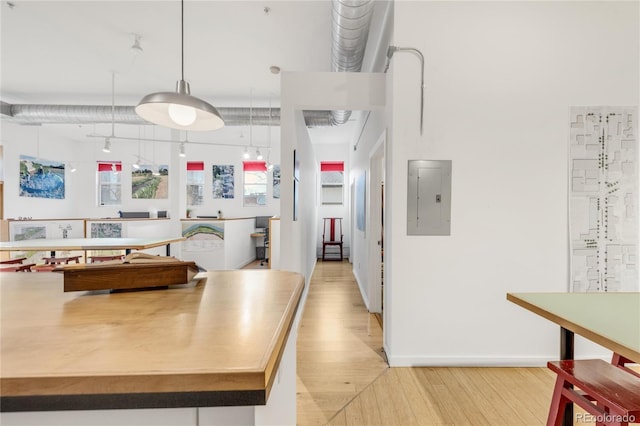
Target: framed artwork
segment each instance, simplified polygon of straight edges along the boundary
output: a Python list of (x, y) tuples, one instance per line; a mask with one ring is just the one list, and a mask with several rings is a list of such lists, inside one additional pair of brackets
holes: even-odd
[(640, 290), (638, 263), (638, 204), (639, 186), (638, 163), (638, 106), (576, 106), (570, 108), (570, 118), (567, 126), (570, 132), (569, 149), (569, 235), (570, 277), (569, 290), (575, 292), (636, 292)]
[(234, 165), (213, 165), (212, 168), (213, 175), (212, 190), (214, 199), (234, 199), (234, 194), (235, 179), (234, 176)]
[(139, 169), (132, 169), (132, 198), (137, 199), (164, 199), (168, 198), (169, 187), (168, 182), (169, 174), (168, 169), (168, 165), (140, 165)]
[(274, 165), (273, 170), (273, 198), (278, 199), (280, 198), (280, 190), (281, 170), (280, 165)]
[(299, 196), (300, 162), (297, 154), (297, 150), (294, 150), (293, 153), (294, 172), (293, 181), (293, 221), (298, 221), (299, 203)]
[(122, 238), (122, 223), (104, 222), (99, 223), (91, 223), (90, 234), (92, 238)]
[(30, 197), (54, 199), (65, 199), (65, 163), (40, 159), (33, 157), (20, 155), (19, 178), (19, 196), (24, 197)]
[(357, 229), (364, 232), (365, 230), (365, 209), (366, 187), (365, 189), (366, 181), (366, 172), (364, 172), (356, 178), (355, 195), (356, 221)]
[(34, 226), (21, 226), (14, 230), (12, 237), (12, 241), (20, 241), (38, 239), (47, 239), (46, 225), (42, 225)]
[(187, 239), (182, 242), (184, 251), (188, 252), (195, 251), (221, 251), (224, 247), (224, 236), (225, 230), (223, 221), (211, 221), (213, 222), (182, 223), (182, 236)]

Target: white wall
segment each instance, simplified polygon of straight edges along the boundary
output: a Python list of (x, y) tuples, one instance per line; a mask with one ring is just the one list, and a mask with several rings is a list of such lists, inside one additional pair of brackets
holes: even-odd
[[(49, 134), (39, 126), (19, 126), (15, 124), (2, 122), (2, 134), (4, 181), (4, 214), (6, 218), (28, 217), (37, 218), (70, 218), (79, 217), (76, 210), (78, 206), (84, 203), (83, 179), (79, 177), (79, 172), (71, 173), (69, 167), (65, 167), (65, 199), (48, 199), (25, 197), (19, 197), (19, 163), (21, 155), (36, 157), (52, 161), (73, 162), (77, 165), (79, 144), (61, 139)], [(95, 190), (90, 194), (95, 195)]]
[[(414, 55), (395, 53), (390, 71), (393, 96), (393, 122), (388, 142), (387, 201), (392, 210), (387, 226), (391, 247), (386, 267), (385, 306), (393, 321), (385, 324), (385, 344), (391, 365), (460, 364), (538, 364), (558, 356), (558, 327), (504, 300), (506, 292), (567, 291), (568, 264), (567, 221), (567, 158), (569, 105), (638, 105), (639, 80), (638, 2), (426, 2), (396, 1), (394, 13), (394, 45), (420, 48), (426, 59), (425, 135), (418, 132), (419, 88), (419, 66)], [(450, 236), (406, 236), (407, 161), (411, 159), (452, 159), (452, 212)], [(576, 349), (576, 357), (596, 349)]]
[(317, 235), (316, 231), (318, 200), (318, 181), (319, 165), (314, 154), (302, 110), (297, 110), (295, 114), (296, 132), (296, 152), (300, 162), (300, 182), (298, 212), (298, 222), (300, 222), (300, 248), (298, 256), (302, 268), (300, 271), (309, 283), (316, 260), (315, 251)]
[(353, 231), (351, 238), (351, 250), (354, 275), (358, 283), (366, 306), (370, 308), (369, 279), (369, 263), (374, 260), (369, 258), (368, 246), (370, 238), (379, 239), (370, 233), (371, 223), (370, 216), (372, 209), (369, 197), (371, 189), (370, 157), (378, 142), (380, 137), (384, 132), (387, 119), (385, 111), (372, 111), (363, 132), (356, 150), (351, 152), (351, 166), (349, 184), (351, 185), (361, 173), (366, 172), (366, 186), (367, 202), (365, 208), (365, 231), (358, 230), (354, 223), (352, 227)]
[[(186, 157), (178, 157), (179, 145), (175, 143), (121, 140), (113, 140), (111, 153), (102, 153), (103, 139), (96, 138), (79, 141), (71, 141), (58, 136), (55, 127), (65, 125), (22, 126), (2, 122), (3, 161), (5, 172), (5, 217), (30, 216), (34, 218), (107, 217), (118, 217), (118, 211), (145, 211), (168, 210), (172, 218), (185, 217), (186, 211), (186, 161), (205, 161), (205, 196), (203, 205), (192, 207), (195, 215), (215, 215), (221, 209), (225, 218), (279, 215), (279, 200), (272, 197), (272, 173), (268, 172), (267, 206), (244, 207), (242, 195), (243, 176), (242, 169), (242, 147), (208, 144), (187, 144)], [(18, 197), (19, 155), (34, 156), (49, 160), (73, 163), (78, 170), (74, 173), (66, 170), (65, 200), (47, 200), (40, 198)], [(131, 199), (131, 169), (139, 153), (143, 157), (142, 164), (169, 164), (170, 192), (168, 199)], [(96, 161), (121, 161), (123, 169), (122, 180), (122, 206), (98, 206), (96, 194)], [(235, 168), (235, 199), (212, 199), (212, 164), (233, 164)], [(274, 127), (272, 132), (274, 143), (271, 148), (270, 159), (275, 163), (279, 163), (279, 130)], [(254, 144), (266, 145), (266, 127), (262, 126), (260, 133), (255, 129)], [(167, 135), (159, 130), (158, 139), (168, 139)], [(238, 140), (225, 140), (228, 145)], [(174, 131), (173, 140), (180, 138)]]

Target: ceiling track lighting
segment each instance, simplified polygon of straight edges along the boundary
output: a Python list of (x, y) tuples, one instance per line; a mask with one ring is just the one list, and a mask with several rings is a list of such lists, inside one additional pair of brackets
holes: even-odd
[(268, 131), (268, 141), (267, 162), (267, 168), (270, 172), (272, 170), (274, 166), (271, 162), (270, 160), (271, 148), (271, 117), (272, 113), (271, 108), (271, 96), (269, 99), (269, 110)]
[(141, 36), (138, 34), (133, 33), (135, 34), (131, 34), (134, 36), (134, 42), (133, 44), (130, 48), (133, 54), (135, 55), (139, 55), (143, 53), (144, 52), (142, 47), (140, 43), (141, 43)]
[(260, 151), (258, 147), (256, 150), (256, 156), (257, 160), (263, 160), (263, 156)]
[(105, 153), (111, 153), (111, 140), (114, 136), (115, 130), (115, 72), (112, 72), (112, 114), (111, 131), (111, 135), (105, 138), (104, 147), (103, 145), (102, 151)]
[(185, 142), (181, 142), (179, 148), (179, 156), (182, 157), (186, 157), (186, 149)]
[(136, 170), (140, 169), (140, 160), (141, 162), (140, 148), (141, 140), (140, 142), (141, 133), (141, 129), (139, 125), (138, 127), (138, 134), (137, 149), (138, 147), (137, 162), (132, 165), (133, 169), (137, 169)]
[(105, 137), (104, 147), (103, 145), (102, 151), (105, 153), (110, 153), (111, 151), (111, 141), (109, 137), (107, 137), (106, 139)]
[(205, 101), (191, 95), (189, 83), (184, 80), (184, 0), (181, 0), (181, 79), (176, 83), (176, 92), (157, 92), (145, 96), (135, 108), (136, 113), (144, 119), (152, 123), (165, 127), (181, 130), (207, 131), (221, 129), (225, 124), (217, 109)]
[[(252, 117), (253, 117), (252, 102), (252, 88), (250, 91), (250, 97), (249, 118), (249, 147), (253, 148), (253, 143), (252, 145), (253, 138)], [(249, 158), (250, 160), (250, 155), (249, 148), (245, 146), (244, 158), (248, 160)]]

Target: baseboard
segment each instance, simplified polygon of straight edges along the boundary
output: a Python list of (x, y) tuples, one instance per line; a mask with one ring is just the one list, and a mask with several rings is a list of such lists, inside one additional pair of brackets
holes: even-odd
[(370, 311), (369, 306), (369, 300), (365, 293), (361, 284), (361, 281), (358, 276), (355, 269), (352, 268), (352, 272), (354, 276), (355, 280), (358, 285), (359, 290), (364, 303), (368, 311)]
[(259, 260), (254, 257), (254, 258), (240, 262), (240, 265), (231, 269), (243, 269), (243, 268), (257, 260)]
[(547, 362), (557, 358), (553, 356), (525, 357), (458, 357), (454, 356), (448, 357), (399, 357), (393, 356), (387, 352), (390, 367), (545, 367)]

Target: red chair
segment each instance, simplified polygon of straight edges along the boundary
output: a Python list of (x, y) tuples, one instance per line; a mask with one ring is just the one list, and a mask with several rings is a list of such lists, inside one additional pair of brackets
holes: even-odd
[[(343, 257), (343, 241), (342, 218), (323, 218), (323, 228), (322, 243), (323, 245), (322, 260), (335, 260), (342, 261)], [(326, 250), (327, 246), (338, 246), (340, 251), (339, 258), (327, 258)]]

